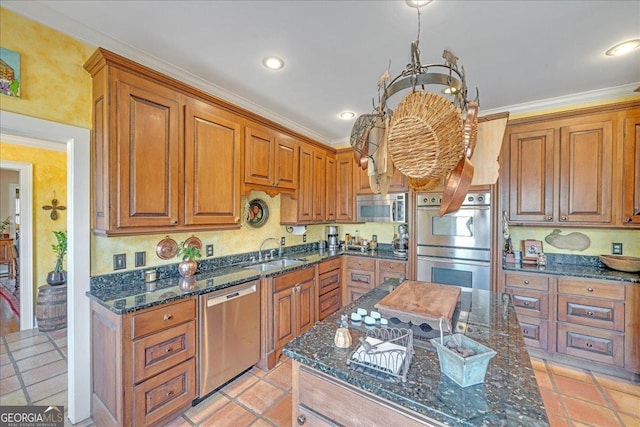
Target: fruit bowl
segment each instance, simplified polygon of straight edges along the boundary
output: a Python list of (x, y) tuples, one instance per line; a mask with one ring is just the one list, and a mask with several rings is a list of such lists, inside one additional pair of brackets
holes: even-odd
[(625, 256), (617, 255), (600, 255), (599, 257), (600, 261), (608, 267), (615, 270), (626, 272), (640, 272), (640, 258), (636, 257)]

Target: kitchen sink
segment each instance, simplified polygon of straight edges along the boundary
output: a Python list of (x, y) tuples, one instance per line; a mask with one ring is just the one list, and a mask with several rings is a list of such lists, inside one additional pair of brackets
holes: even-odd
[(278, 269), (279, 268), (294, 266), (302, 264), (306, 260), (302, 259), (286, 258), (277, 259), (247, 266), (244, 268), (251, 269), (255, 269), (261, 272), (264, 272)]

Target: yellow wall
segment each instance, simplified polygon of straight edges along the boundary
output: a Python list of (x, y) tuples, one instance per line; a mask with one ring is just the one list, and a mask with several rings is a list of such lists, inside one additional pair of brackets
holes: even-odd
[[(58, 210), (58, 219), (54, 221), (50, 217), (51, 211), (44, 211), (41, 206), (50, 205), (55, 194), (59, 205), (67, 206), (66, 176), (67, 172), (67, 157), (66, 152), (10, 144), (0, 142), (0, 157), (4, 160), (27, 162), (33, 164), (33, 228), (34, 232), (33, 249), (33, 259), (34, 289), (46, 283), (46, 274), (53, 269), (55, 264), (55, 256), (50, 246), (57, 242), (52, 231), (62, 231), (67, 229), (66, 224), (67, 218), (66, 211)], [(30, 261), (21, 259), (21, 263)]]

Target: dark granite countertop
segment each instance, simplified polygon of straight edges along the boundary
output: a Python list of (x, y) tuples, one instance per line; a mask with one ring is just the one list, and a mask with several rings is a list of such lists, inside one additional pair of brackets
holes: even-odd
[(361, 330), (349, 325), (354, 344), (351, 348), (341, 349), (333, 345), (334, 335), (339, 324), (341, 315), (353, 312), (356, 308), (373, 309), (375, 303), (387, 294), (398, 281), (392, 279), (315, 325), (308, 331), (286, 345), (284, 354), (297, 361), (359, 388), (448, 425), (461, 426), (548, 426), (548, 420), (522, 334), (512, 304), (505, 305), (501, 294), (477, 290), (473, 291), (473, 301), (465, 335), (495, 350), (498, 354), (490, 361), (484, 383), (463, 388), (441, 373), (437, 354), (433, 348), (415, 348), (415, 355), (408, 373), (407, 383), (392, 383), (349, 369), (346, 364), (348, 356), (358, 343), (358, 337), (365, 335)]
[(542, 273), (546, 274), (579, 277), (608, 280), (624, 282), (629, 282), (640, 283), (640, 274), (636, 273), (630, 273), (613, 270), (605, 266), (577, 264), (557, 263), (550, 263), (548, 262), (546, 266), (542, 266), (510, 263), (503, 263), (503, 270), (524, 272), (531, 273)]
[(89, 298), (99, 303), (116, 314), (123, 314), (185, 298), (195, 295), (203, 294), (227, 288), (261, 278), (272, 276), (307, 267), (328, 259), (346, 254), (350, 255), (375, 258), (390, 259), (402, 261), (407, 259), (395, 256), (392, 251), (382, 250), (371, 252), (314, 250), (305, 252), (297, 252), (285, 254), (285, 258), (303, 259), (304, 263), (293, 266), (278, 268), (263, 272), (250, 268), (245, 268), (251, 263), (241, 262), (235, 265), (230, 265), (208, 269), (205, 261), (201, 261), (205, 270), (193, 276), (193, 281), (181, 287), (181, 278), (177, 276), (163, 278), (149, 284), (144, 283), (142, 271), (134, 271), (119, 275), (115, 274), (93, 277), (91, 289), (87, 294)]

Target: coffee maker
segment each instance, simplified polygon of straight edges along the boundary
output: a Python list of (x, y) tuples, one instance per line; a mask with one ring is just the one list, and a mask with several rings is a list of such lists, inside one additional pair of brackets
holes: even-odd
[(407, 256), (408, 244), (409, 237), (407, 224), (398, 224), (398, 231), (395, 235), (393, 241), (393, 251), (394, 255), (403, 256)]
[(328, 250), (338, 250), (340, 245), (339, 236), (338, 226), (326, 226), (326, 227)]

